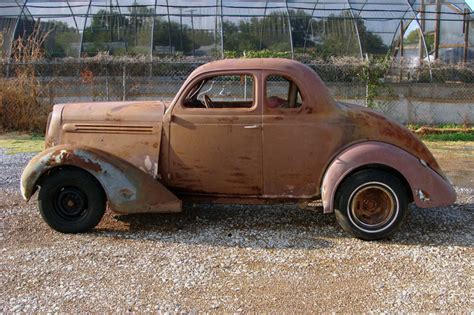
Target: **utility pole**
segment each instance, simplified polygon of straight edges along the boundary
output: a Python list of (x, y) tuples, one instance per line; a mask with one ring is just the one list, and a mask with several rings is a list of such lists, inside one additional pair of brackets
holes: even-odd
[(434, 57), (436, 61), (439, 57), (439, 53), (440, 35), (440, 24), (441, 0), (436, 0), (436, 13), (435, 24), (434, 51)]
[(467, 9), (464, 9), (464, 21), (463, 25), (464, 39), (464, 47), (463, 62), (466, 63), (468, 59), (468, 55), (469, 39), (469, 26), (470, 20), (469, 16), (468, 11)]

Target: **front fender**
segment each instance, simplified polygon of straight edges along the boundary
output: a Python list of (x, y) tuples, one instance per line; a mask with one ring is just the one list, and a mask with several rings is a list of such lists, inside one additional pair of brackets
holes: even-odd
[(45, 150), (34, 157), (24, 169), (21, 179), (21, 192), (24, 199), (28, 201), (34, 193), (38, 185), (38, 180), (48, 171), (59, 166), (73, 166), (89, 172), (100, 182), (107, 196), (109, 208), (117, 212), (124, 213), (157, 212), (181, 212), (181, 201), (158, 181), (128, 162), (118, 157), (94, 148), (65, 145), (60, 145)]
[(349, 174), (355, 170), (368, 165), (379, 165), (391, 168), (397, 170), (405, 179), (408, 183), (415, 202), (417, 206), (424, 208), (436, 207), (448, 205), (454, 203), (456, 199), (456, 194), (451, 184), (428, 166), (423, 165), (418, 158), (407, 152), (393, 145), (380, 142), (371, 141), (357, 144), (346, 149), (335, 158), (328, 167), (325, 173), (322, 184), (321, 195), (325, 214), (333, 211), (335, 194), (340, 184)]

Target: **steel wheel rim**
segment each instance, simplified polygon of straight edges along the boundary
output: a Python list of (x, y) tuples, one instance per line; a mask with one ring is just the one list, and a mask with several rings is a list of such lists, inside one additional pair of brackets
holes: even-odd
[(74, 221), (79, 219), (84, 216), (87, 210), (87, 199), (85, 194), (79, 188), (75, 187), (63, 187), (55, 194), (54, 201), (54, 208), (56, 213), (63, 219), (69, 221)]
[(372, 182), (361, 185), (354, 190), (349, 199), (348, 208), (348, 212), (351, 222), (364, 232), (373, 233), (380, 232), (390, 227), (394, 222), (397, 216), (399, 209), (399, 205), (397, 196), (391, 188), (385, 184), (378, 182)]

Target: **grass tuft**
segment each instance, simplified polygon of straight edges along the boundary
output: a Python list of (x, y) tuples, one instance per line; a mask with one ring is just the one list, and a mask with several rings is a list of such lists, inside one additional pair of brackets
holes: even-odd
[(422, 140), (427, 141), (474, 141), (474, 132), (465, 133), (463, 132), (455, 132), (453, 133), (449, 133), (431, 134), (427, 134), (420, 137)]
[(0, 150), (4, 150), (7, 154), (28, 153), (34, 153), (42, 151), (44, 148), (44, 137), (37, 135), (33, 135), (14, 133), (8, 133), (6, 134), (0, 135)]

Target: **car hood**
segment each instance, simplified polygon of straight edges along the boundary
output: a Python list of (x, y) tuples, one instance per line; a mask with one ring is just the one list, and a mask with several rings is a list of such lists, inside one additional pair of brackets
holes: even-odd
[(156, 122), (161, 121), (165, 111), (169, 104), (161, 101), (131, 101), (129, 102), (99, 102), (79, 103), (61, 104), (56, 106), (62, 109), (62, 121), (69, 121), (120, 122)]
[(366, 107), (347, 103), (339, 103), (340, 107), (345, 111), (350, 123), (353, 127), (351, 131), (354, 138), (375, 141), (379, 141), (391, 144), (401, 148), (410, 153), (423, 160), (433, 169), (442, 176), (445, 177), (433, 155), (421, 140), (417, 136), (404, 126), (394, 120), (390, 119), (379, 113)]

